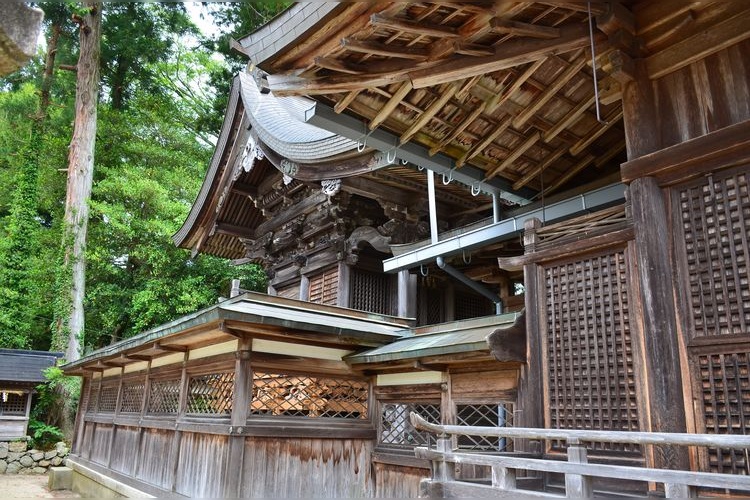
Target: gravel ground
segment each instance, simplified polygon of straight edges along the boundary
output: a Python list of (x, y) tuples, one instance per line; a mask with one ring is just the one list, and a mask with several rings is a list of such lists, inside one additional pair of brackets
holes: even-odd
[(48, 478), (47, 474), (41, 475), (10, 475), (4, 474), (0, 476), (0, 498), (5, 499), (38, 498), (80, 498), (79, 495), (69, 490), (53, 491), (48, 490), (47, 486)]

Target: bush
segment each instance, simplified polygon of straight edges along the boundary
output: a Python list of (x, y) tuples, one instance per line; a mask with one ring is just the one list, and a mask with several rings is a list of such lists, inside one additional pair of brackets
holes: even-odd
[(29, 433), (32, 438), (32, 444), (35, 449), (48, 450), (54, 447), (57, 442), (64, 441), (65, 437), (63, 433), (58, 427), (46, 424), (40, 421), (33, 419), (29, 420)]
[[(72, 436), (72, 424), (74, 420), (80, 393), (80, 378), (65, 376), (59, 367), (53, 366), (43, 371), (47, 382), (36, 387), (37, 392), (36, 401), (30, 415), (32, 420), (36, 420), (49, 427), (60, 430), (64, 435), (68, 431)], [(30, 430), (28, 435), (34, 436)], [(65, 439), (57, 439), (60, 441)]]

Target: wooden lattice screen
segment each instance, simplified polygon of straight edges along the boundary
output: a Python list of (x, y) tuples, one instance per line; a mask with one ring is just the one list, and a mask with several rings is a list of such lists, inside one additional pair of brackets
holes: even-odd
[(456, 290), (455, 295), (455, 320), (460, 320), (473, 318), (491, 315), (495, 313), (495, 308), (494, 304), (485, 298), (474, 293)]
[(309, 302), (318, 303), (328, 305), (337, 305), (339, 278), (337, 267), (332, 267), (320, 273), (310, 277), (309, 282)]
[[(544, 323), (547, 359), (548, 415), (549, 425), (554, 429), (639, 430), (637, 400), (629, 322), (628, 280), (625, 250), (617, 250), (565, 263), (543, 266), (545, 290), (543, 295), (546, 324)], [(625, 452), (638, 450), (629, 445), (594, 443), (592, 449)]]
[[(675, 212), (677, 266), (683, 283), (688, 350), (694, 395), (702, 404), (702, 410), (697, 416), (699, 431), (720, 434), (750, 434), (750, 326), (750, 253), (748, 239), (750, 232), (750, 197), (747, 167), (705, 177), (691, 183), (672, 188), (673, 205), (680, 208)], [(750, 464), (746, 453), (741, 451), (709, 449), (701, 465), (705, 471), (750, 475)]]
[(392, 314), (394, 293), (393, 278), (389, 275), (353, 268), (351, 272), (350, 308), (359, 310), (382, 314)]
[(0, 391), (0, 415), (11, 416), (25, 416), (26, 414), (27, 398), (30, 396), (26, 393), (24, 393), (5, 391)]

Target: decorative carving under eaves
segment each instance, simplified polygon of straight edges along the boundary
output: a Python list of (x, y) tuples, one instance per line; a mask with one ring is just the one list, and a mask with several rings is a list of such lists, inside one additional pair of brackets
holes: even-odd
[[(280, 168), (283, 174), (290, 177), (294, 177), (298, 173), (299, 169), (299, 165), (296, 163), (287, 159), (282, 159), (280, 163)], [(288, 183), (285, 179), (285, 184), (289, 184)]]
[(322, 180), (321, 183), (322, 192), (326, 195), (330, 197), (336, 195), (340, 191), (341, 187), (341, 179), (330, 179), (326, 180)]
[(272, 240), (273, 234), (269, 232), (257, 239), (239, 238), (240, 242), (245, 246), (245, 257), (263, 265), (267, 265), (269, 260), (269, 246)]
[(395, 244), (412, 243), (420, 240), (426, 237), (430, 234), (429, 225), (426, 221), (421, 221), (413, 223), (402, 220), (391, 219), (377, 228), (380, 233), (390, 237), (390, 243)]
[(357, 228), (352, 232), (347, 241), (347, 247), (350, 252), (357, 252), (361, 247), (361, 243), (368, 243), (376, 250), (383, 253), (391, 253), (390, 246), (391, 238), (380, 233), (376, 228), (369, 226), (362, 226)]
[(282, 226), (279, 230), (274, 233), (272, 244), (271, 252), (276, 252), (294, 242), (297, 242), (304, 226), (302, 216)]

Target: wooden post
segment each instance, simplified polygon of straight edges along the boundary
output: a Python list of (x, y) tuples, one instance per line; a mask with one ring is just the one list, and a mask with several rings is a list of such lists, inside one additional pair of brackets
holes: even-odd
[(300, 277), (299, 300), (304, 301), (309, 301), (310, 297), (309, 296), (309, 288), (310, 280), (308, 276), (303, 273)]
[(445, 455), (450, 454), (453, 449), (451, 436), (442, 435), (437, 438), (436, 447), (437, 451), (443, 454), (443, 460), (433, 462), (433, 477), (435, 481), (442, 483), (451, 482), (455, 480), (455, 463), (445, 461)]
[(661, 123), (658, 114), (654, 96), (653, 83), (648, 76), (644, 63), (641, 59), (636, 65), (635, 77), (624, 89), (622, 94), (624, 123), (628, 160), (632, 160), (661, 149), (661, 135), (658, 130)]
[(340, 307), (350, 307), (350, 287), (351, 275), (350, 266), (343, 260), (338, 262), (338, 280), (337, 303), (336, 305)]
[(111, 467), (112, 452), (114, 445), (117, 430), (117, 426), (115, 422), (120, 412), (122, 400), (124, 367), (125, 366), (121, 367), (121, 371), (118, 384), (118, 389), (115, 410), (113, 416), (112, 429), (110, 437), (108, 450), (107, 453), (107, 467)]
[[(655, 432), (686, 432), (686, 417), (684, 403), (678, 337), (679, 333), (674, 302), (673, 273), (670, 257), (669, 236), (670, 232), (664, 194), (653, 177), (635, 179), (630, 185), (629, 193), (634, 225), (637, 269), (640, 286), (640, 297), (642, 313), (642, 337), (646, 386), (648, 393), (648, 405), (656, 411), (648, 411), (649, 430)], [(689, 470), (690, 466), (687, 450), (673, 446), (654, 446), (653, 463), (649, 465), (657, 468)]]
[(492, 476), (492, 487), (506, 491), (514, 491), (516, 488), (516, 471), (505, 467), (497, 466), (492, 466), (491, 472)]
[(83, 438), (85, 426), (85, 415), (86, 409), (83, 405), (83, 401), (90, 402), (90, 394), (92, 378), (83, 375), (82, 386), (79, 398), (78, 407), (74, 427), (74, 435), (71, 452), (74, 454), (80, 455), (80, 446)]
[[(565, 474), (566, 494), (567, 498), (591, 498), (593, 491), (590, 477), (574, 474)], [(573, 440), (569, 439), (567, 452), (568, 458), (568, 462), (573, 463), (588, 463), (587, 456), (587, 449), (577, 440)]]
[(189, 359), (189, 351), (185, 351), (183, 359), (181, 373), (180, 390), (180, 394), (173, 438), (171, 442), (170, 452), (166, 462), (169, 464), (169, 459), (173, 460), (172, 467), (172, 481), (171, 490), (176, 492), (177, 476), (179, 461), (179, 455), (181, 443), (182, 431), (178, 429), (177, 424), (186, 411), (187, 406), (189, 383), (189, 378), (187, 372), (187, 363)]
[[(96, 431), (98, 424), (94, 424), (93, 428), (92, 435), (89, 436), (88, 445), (85, 458), (90, 459), (94, 440), (94, 435)], [(102, 373), (99, 373), (98, 382), (96, 382), (98, 388), (97, 391), (98, 396), (97, 403), (97, 407), (93, 409), (95, 413), (98, 412), (98, 403), (101, 396), (102, 379), (103, 379)], [(93, 374), (92, 377), (92, 386), (95, 382), (93, 380)]]
[(238, 345), (238, 349), (235, 355), (235, 376), (233, 394), (233, 403), (231, 417), (231, 430), (229, 440), (229, 461), (234, 467), (234, 472), (226, 475), (225, 489), (222, 496), (241, 498), (242, 475), (245, 443), (245, 437), (242, 433), (248, 419), (253, 387), (253, 377), (251, 361), (252, 338), (240, 338)]
[(416, 318), (416, 298), (417, 276), (412, 274), (407, 270), (403, 270), (398, 272), (398, 303), (397, 314), (399, 317), (412, 318)]
[[(544, 427), (543, 386), (541, 323), (540, 291), (539, 278), (539, 266), (535, 264), (525, 264), (524, 269), (525, 303), (526, 313), (526, 334), (527, 350), (526, 363), (521, 366), (518, 396), (518, 413), (514, 418), (514, 425), (525, 427), (539, 428)], [(524, 243), (525, 253), (533, 253), (538, 239), (536, 232), (542, 225), (540, 219), (532, 219), (525, 222)], [(529, 440), (518, 440), (519, 449), (528, 452), (541, 452), (540, 445)]]

